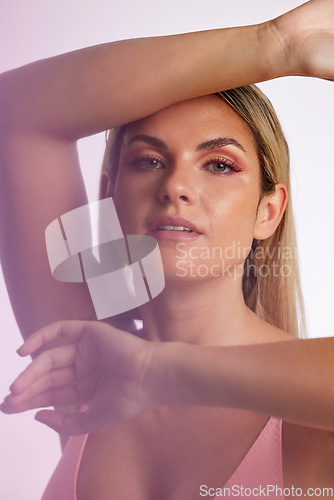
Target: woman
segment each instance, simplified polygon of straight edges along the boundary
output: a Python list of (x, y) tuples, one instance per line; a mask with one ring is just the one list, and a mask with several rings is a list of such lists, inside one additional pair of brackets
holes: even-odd
[[(51, 280), (42, 241), (46, 225), (62, 214), (85, 203), (82, 185), (77, 182), (78, 169), (74, 141), (80, 137), (126, 123), (117, 174), (106, 173), (102, 179), (102, 196), (113, 196), (124, 234), (151, 234), (159, 240), (166, 277), (166, 288), (161, 296), (139, 309), (144, 325), (141, 339), (101, 322), (64, 321), (44, 328), (28, 340), (20, 353), (31, 354), (45, 342), (65, 336), (72, 343), (44, 352), (13, 388), (2, 409), (8, 413), (51, 404), (86, 403), (87, 411), (67, 417), (62, 413), (40, 412), (39, 418), (59, 431), (72, 434), (92, 431), (85, 444), (76, 487), (78, 498), (110, 498), (111, 488), (116, 498), (199, 498), (201, 485), (224, 486), (255, 441), (265, 432), (269, 414), (285, 419), (283, 430), (283, 476), (286, 487), (314, 488), (331, 486), (332, 420), (332, 389), (323, 383), (332, 372), (332, 339), (309, 342), (291, 342), (291, 335), (263, 321), (245, 305), (240, 270), (244, 267), (245, 253), (273, 235), (281, 223), (287, 201), (287, 181), (276, 180), (267, 188), (260, 168), (259, 144), (253, 130), (228, 104), (215, 92), (288, 74), (298, 74), (333, 79), (332, 49), (333, 3), (326, 0), (315, 0), (271, 22), (257, 26), (119, 43), (93, 48), (38, 63), (2, 76), (0, 83), (3, 109), (1, 149), (4, 179), (14, 185), (20, 201), (36, 223), (28, 231), (25, 253), (14, 254), (16, 234), (3, 233), (7, 253), (2, 251), (19, 323), (24, 337), (48, 323), (66, 319), (90, 320), (93, 311), (87, 291), (75, 285), (56, 283)], [(208, 249), (210, 269), (220, 263), (211, 250), (237, 245), (243, 252), (224, 257), (220, 273), (202, 277), (195, 265), (195, 275), (178, 276), (177, 243), (183, 243), (188, 269), (195, 247)], [(5, 188), (2, 197), (21, 236), (27, 228)], [(36, 289), (25, 293), (25, 283), (15, 286), (23, 269), (27, 286), (37, 271), (43, 289), (51, 290), (42, 298)], [(62, 188), (62, 202), (49, 192), (50, 181)], [(281, 433), (278, 421), (270, 419), (270, 429)], [(26, 190), (26, 174), (35, 188)], [(38, 313), (31, 308), (36, 301), (42, 302)], [(146, 78), (152, 66), (155, 70), (154, 79)], [(20, 169), (23, 160), (34, 169)], [(295, 423), (325, 430), (310, 430)], [(294, 467), (298, 456), (299, 470)], [(300, 370), (298, 378), (291, 375)]]

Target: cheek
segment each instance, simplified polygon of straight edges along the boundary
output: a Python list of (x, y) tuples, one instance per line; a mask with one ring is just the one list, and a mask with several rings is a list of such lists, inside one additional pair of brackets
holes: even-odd
[(258, 202), (257, 193), (246, 191), (244, 192), (229, 192), (217, 199), (215, 204), (211, 206), (212, 219), (212, 225), (215, 226), (214, 233), (216, 238), (227, 244), (235, 243), (239, 243), (246, 247), (250, 246), (252, 243), (256, 219)]
[(119, 176), (115, 184), (113, 199), (121, 226), (124, 234), (137, 234), (140, 227), (140, 222), (143, 220), (145, 212), (145, 207), (147, 203), (147, 199), (138, 187), (139, 184), (135, 185), (125, 177)]
[(132, 216), (138, 212), (134, 209), (133, 198), (124, 197), (122, 196), (118, 196), (115, 192), (114, 201), (119, 220), (124, 234), (134, 234), (134, 226), (135, 228), (134, 220), (134, 216)]

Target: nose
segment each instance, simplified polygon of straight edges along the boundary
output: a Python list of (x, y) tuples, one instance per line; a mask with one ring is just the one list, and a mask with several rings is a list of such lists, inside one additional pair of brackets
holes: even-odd
[(163, 203), (180, 204), (178, 203), (191, 205), (197, 202), (197, 190), (195, 184), (194, 173), (190, 167), (188, 172), (186, 168), (181, 168), (176, 167), (167, 172), (166, 172), (161, 184), (158, 195), (159, 200)]

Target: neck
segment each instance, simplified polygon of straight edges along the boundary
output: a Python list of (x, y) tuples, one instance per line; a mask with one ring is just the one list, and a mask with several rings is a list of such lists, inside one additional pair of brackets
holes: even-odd
[(164, 291), (155, 299), (141, 307), (140, 311), (144, 326), (143, 335), (147, 340), (156, 341), (178, 341), (196, 344), (229, 345), (247, 343), (246, 333), (249, 329), (249, 321), (253, 314), (244, 303), (241, 284), (241, 277), (237, 279), (233, 276), (223, 276), (223, 277), (200, 281), (181, 282), (176, 280), (167, 281)]

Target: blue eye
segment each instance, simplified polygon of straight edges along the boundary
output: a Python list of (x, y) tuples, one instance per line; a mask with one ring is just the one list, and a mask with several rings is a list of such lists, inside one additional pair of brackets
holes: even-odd
[(228, 175), (234, 172), (239, 172), (242, 170), (236, 166), (234, 162), (230, 160), (222, 158), (214, 158), (204, 165), (205, 169), (211, 172), (223, 175)]
[(220, 172), (224, 173), (229, 170), (229, 166), (222, 162), (218, 163), (212, 163), (208, 165), (209, 167), (212, 166), (212, 170), (216, 172)]
[(145, 157), (135, 159), (132, 163), (135, 166), (141, 169), (146, 170), (153, 170), (163, 168), (164, 166), (161, 159), (157, 157), (153, 156), (143, 156)]

